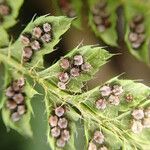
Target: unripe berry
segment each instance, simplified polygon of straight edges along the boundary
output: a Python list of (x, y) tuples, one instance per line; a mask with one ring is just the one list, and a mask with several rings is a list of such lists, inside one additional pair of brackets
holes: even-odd
[(53, 127), (57, 126), (58, 121), (58, 117), (56, 116), (50, 116), (49, 121), (50, 126)]
[(63, 116), (65, 112), (64, 108), (60, 106), (56, 108), (55, 109), (55, 114), (59, 117)]
[(58, 126), (62, 129), (67, 128), (68, 122), (66, 118), (60, 118), (58, 121)]
[(34, 26), (32, 35), (36, 38), (40, 38), (42, 34), (43, 31), (42, 30), (40, 27), (35, 27)]
[(13, 122), (16, 122), (20, 120), (21, 118), (21, 117), (18, 112), (15, 112), (11, 114), (11, 118)]
[(96, 108), (99, 109), (104, 110), (105, 109), (107, 105), (106, 104), (106, 100), (104, 99), (100, 99), (96, 101)]
[(55, 128), (51, 129), (51, 133), (52, 137), (55, 137), (56, 138), (60, 136), (60, 128), (58, 127), (53, 127)]
[(12, 100), (8, 100), (6, 105), (8, 109), (13, 110), (17, 108), (17, 106), (16, 102)]
[(111, 93), (111, 88), (107, 85), (105, 85), (100, 88), (100, 92), (102, 96), (109, 96)]
[(104, 134), (103, 136), (102, 132), (98, 131), (95, 131), (94, 136), (94, 138), (92, 139), (94, 139), (96, 143), (101, 144), (104, 142)]
[(131, 128), (132, 132), (136, 134), (141, 133), (143, 129), (143, 125), (142, 125), (141, 121), (139, 121), (133, 120)]
[(23, 103), (24, 99), (24, 97), (21, 93), (17, 93), (19, 94), (15, 94), (13, 97), (13, 100), (18, 104), (19, 104)]
[(21, 115), (25, 114), (26, 110), (25, 106), (23, 105), (19, 105), (17, 109), (18, 114)]
[(6, 89), (6, 94), (5, 95), (10, 98), (14, 96), (15, 93), (12, 87), (11, 86)]
[(66, 58), (61, 58), (60, 62), (60, 66), (64, 69), (68, 69), (70, 67), (70, 63), (68, 59)]
[(64, 141), (68, 141), (70, 139), (70, 135), (69, 131), (65, 129), (65, 131), (64, 129), (61, 133), (61, 137)]
[(97, 148), (95, 144), (91, 142), (90, 141), (88, 148), (88, 150), (97, 150)]
[(61, 148), (63, 148), (65, 146), (66, 142), (61, 138), (57, 140), (56, 145)]
[(82, 55), (78, 55), (74, 56), (73, 60), (74, 58), (74, 65), (75, 65), (79, 66), (83, 64), (83, 59)]
[(59, 73), (58, 77), (60, 81), (64, 83), (68, 81), (69, 80), (69, 76), (68, 73), (64, 72), (60, 72), (62, 73)]
[(46, 33), (51, 31), (51, 25), (49, 23), (44, 23), (43, 26), (44, 33), (45, 31)]
[(135, 109), (134, 111), (133, 109), (132, 115), (134, 119), (139, 120), (144, 118), (144, 113), (143, 109)]
[(77, 68), (72, 68), (70, 71), (71, 76), (76, 77), (80, 75), (80, 70)]

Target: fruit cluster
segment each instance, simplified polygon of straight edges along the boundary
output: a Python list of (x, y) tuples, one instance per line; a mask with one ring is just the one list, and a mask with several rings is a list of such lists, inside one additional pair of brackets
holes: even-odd
[(52, 38), (52, 27), (50, 23), (44, 23), (44, 24), (37, 26), (33, 28), (32, 35), (29, 33), (25, 33), (20, 37), (21, 41), (24, 46), (23, 51), (23, 61), (25, 62), (29, 62), (31, 60), (34, 53), (35, 52), (41, 49), (41, 48), (43, 44), (51, 42)]
[(108, 103), (112, 105), (116, 105), (115, 106), (119, 105), (120, 101), (120, 96), (122, 95), (123, 91), (123, 90), (122, 86), (117, 84), (111, 85), (111, 86), (107, 84), (108, 85), (105, 85), (101, 87), (100, 86), (100, 90), (101, 98), (100, 99), (96, 101), (96, 108), (102, 110), (104, 110), (107, 106)]
[(76, 54), (73, 58), (73, 60), (71, 60), (68, 58), (62, 58), (60, 61), (60, 66), (63, 70), (63, 71), (59, 73), (58, 78), (59, 79), (58, 86), (60, 89), (64, 90), (66, 89), (66, 85), (69, 83), (70, 79), (76, 77), (80, 76), (80, 74), (84, 72), (88, 72), (90, 70), (91, 66), (89, 63), (85, 62), (83, 56), (79, 54), (77, 56)]
[(51, 133), (50, 133), (52, 137), (56, 139), (56, 143), (57, 147), (63, 148), (66, 145), (70, 138), (70, 133), (68, 129), (68, 120), (65, 116), (65, 112), (66, 110), (63, 106), (60, 106), (56, 107), (53, 113), (49, 118), (49, 124), (51, 128)]
[(150, 107), (148, 108), (145, 109), (145, 110), (138, 108), (140, 109), (137, 109), (133, 110), (132, 114), (131, 114), (133, 118), (132, 123), (132, 124), (131, 128), (132, 132), (138, 134), (136, 133), (141, 133), (144, 128), (150, 128)]
[(109, 16), (110, 17), (109, 11), (108, 13), (107, 8), (107, 4), (106, 0), (102, 0), (100, 1), (98, 2), (100, 3), (96, 3), (91, 10), (93, 15), (93, 20), (99, 32), (103, 32), (107, 29), (110, 28), (111, 24)]
[(128, 38), (131, 43), (131, 45), (133, 49), (137, 49), (141, 47), (144, 42), (145, 38), (145, 26), (143, 20), (144, 22), (144, 18), (143, 15), (139, 14), (135, 16), (134, 16), (131, 22), (130, 23), (130, 32)]
[(4, 1), (1, 2), (0, 0), (0, 24), (3, 23), (5, 16), (8, 16), (11, 12), (10, 6)]
[(88, 148), (88, 150), (97, 150), (97, 147), (99, 147), (98, 150), (107, 150), (107, 147), (101, 144), (105, 143), (104, 142), (105, 138), (102, 132), (97, 130), (97, 131), (94, 132), (94, 134), (93, 138), (90, 142)]
[(25, 114), (26, 110), (25, 97), (25, 93), (23, 91), (23, 87), (24, 89), (25, 82), (24, 78), (20, 78), (20, 79), (12, 81), (12, 82), (8, 87), (6, 90), (5, 96), (6, 94), (7, 100), (6, 107), (10, 110), (11, 114), (11, 118), (13, 122), (15, 122), (19, 121), (24, 114)]
[(63, 13), (67, 15), (67, 16), (71, 18), (76, 16), (76, 12), (72, 6), (70, 1), (68, 0), (60, 0), (59, 3), (59, 5)]

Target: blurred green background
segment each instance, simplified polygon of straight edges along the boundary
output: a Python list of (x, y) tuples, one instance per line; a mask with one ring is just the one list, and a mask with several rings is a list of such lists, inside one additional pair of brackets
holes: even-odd
[[(0, 150), (50, 150), (47, 143), (46, 138), (46, 118), (44, 110), (44, 105), (42, 96), (35, 96), (33, 100), (32, 99), (32, 104), (35, 114), (32, 118), (31, 122), (34, 135), (32, 140), (24, 137), (12, 130), (8, 131), (7, 130), (3, 123), (2, 118), (0, 118)], [(114, 57), (109, 63), (102, 67), (95, 77), (92, 81), (88, 82), (89, 88), (90, 89), (95, 86), (102, 83), (119, 74), (123, 73), (122, 78), (138, 79), (142, 79), (142, 82), (146, 84), (146, 85), (150, 85), (150, 70), (144, 63), (140, 62), (130, 55), (127, 49), (123, 46), (119, 49), (107, 47), (108, 50), (113, 53), (122, 53), (119, 55)], [(87, 23), (87, 15), (86, 9), (83, 9), (82, 16), (83, 22), (83, 26), (84, 26), (83, 30), (78, 30), (73, 27), (64, 35), (61, 41), (57, 46), (58, 50), (49, 55), (45, 56), (45, 65), (50, 66), (54, 60), (58, 59), (68, 51), (75, 47), (82, 41), (83, 45), (90, 44), (98, 44), (102, 45), (103, 44), (100, 40), (96, 38), (94, 34), (91, 30)], [(53, 7), (51, 0), (25, 0), (24, 4), (20, 11), (20, 14), (18, 18), (18, 23), (14, 27), (9, 30), (10, 35), (15, 39), (17, 38), (26, 25), (33, 17), (36, 14), (37, 17), (41, 15), (49, 14), (51, 15), (55, 15), (55, 10)], [(122, 46), (124, 44), (121, 39), (119, 42), (122, 42)], [(86, 0), (84, 1), (86, 4)]]

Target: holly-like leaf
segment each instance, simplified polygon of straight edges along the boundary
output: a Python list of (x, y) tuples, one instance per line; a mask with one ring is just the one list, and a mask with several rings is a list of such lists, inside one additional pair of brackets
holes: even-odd
[(62, 14), (69, 17), (74, 17), (72, 18), (76, 17), (76, 18), (72, 23), (72, 25), (79, 29), (81, 29), (82, 16), (81, 14), (82, 8), (83, 4), (82, 6), (82, 2), (81, 0), (75, 1), (77, 0), (57, 0), (53, 1), (53, 3), (55, 7), (56, 11), (58, 14), (58, 15)]
[(97, 7), (102, 3), (106, 1), (100, 0), (88, 0), (88, 4), (90, 9), (89, 12), (89, 24), (92, 28), (96, 36), (101, 38), (106, 44), (113, 46), (117, 46), (117, 34), (116, 30), (117, 18), (116, 10), (119, 5), (120, 5), (120, 1), (116, 0), (115, 1), (113, 0), (106, 0), (107, 5), (106, 6), (105, 11), (103, 9), (99, 9), (99, 11), (102, 11), (100, 12), (99, 13), (99, 14), (103, 13), (103, 11), (105, 12), (106, 11), (109, 15), (108, 21), (109, 19), (110, 23), (110, 27), (106, 28), (107, 29), (102, 32), (99, 31), (98, 26), (95, 25), (94, 20), (94, 15), (92, 13), (93, 8), (94, 10), (94, 6)]
[[(128, 1), (124, 1), (124, 9), (126, 22), (125, 35), (125, 40), (128, 47), (130, 53), (138, 59), (148, 64), (149, 64), (149, 45), (149, 38), (150, 34), (149, 25), (150, 21), (149, 20), (149, 2), (145, 2), (133, 0), (134, 1), (126, 0)], [(145, 39), (141, 46), (140, 47), (136, 49), (132, 48), (132, 45), (130, 41), (129, 40), (130, 27), (131, 22), (134, 16), (139, 15), (143, 15), (144, 19), (143, 23), (144, 25), (145, 30), (144, 35), (145, 35)]]
[[(90, 67), (89, 71), (81, 73), (78, 77), (72, 77), (67, 85), (67, 91), (76, 92), (80, 92), (84, 85), (84, 81), (85, 82), (91, 79), (92, 79), (95, 74), (99, 69), (101, 66), (108, 62), (108, 59), (114, 55), (112, 54), (111, 54), (107, 51), (102, 48), (103, 47), (98, 47), (90, 45), (89, 46), (85, 46), (78, 48), (78, 47), (73, 50), (65, 56), (64, 57), (64, 58), (68, 58), (71, 60), (73, 60), (73, 57), (78, 54), (82, 55), (84, 59), (85, 62), (90, 64), (91, 65), (91, 69)], [(57, 86), (58, 82), (59, 82), (58, 78), (58, 74), (63, 71), (62, 70), (59, 64), (60, 64), (60, 61), (54, 64), (54, 65), (43, 71), (39, 73), (42, 78), (47, 79), (51, 81)]]
[[(27, 64), (30, 66), (34, 66), (34, 65), (38, 67), (42, 67), (43, 65), (43, 56), (48, 53), (52, 53), (50, 52), (54, 51), (54, 47), (60, 40), (60, 36), (62, 35), (69, 29), (72, 19), (70, 19), (66, 17), (60, 16), (61, 17), (47, 16), (42, 16), (40, 17), (33, 21), (33, 20), (29, 23), (22, 33), (23, 34), (27, 33), (32, 34), (33, 29), (34, 27), (44, 25), (42, 24), (47, 23), (51, 24), (52, 28), (52, 39), (49, 43), (43, 44), (39, 51), (36, 51), (34, 54), (30, 63)], [(24, 46), (21, 42), (20, 38), (10, 47), (11, 53), (12, 56), (20, 61), (22, 61), (23, 48)]]

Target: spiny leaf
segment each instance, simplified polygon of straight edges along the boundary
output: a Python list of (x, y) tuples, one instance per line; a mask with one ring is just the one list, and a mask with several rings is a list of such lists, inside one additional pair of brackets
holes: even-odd
[[(149, 4), (145, 3), (141, 1), (132, 0), (134, 1), (126, 0), (128, 1), (124, 1), (124, 7), (126, 23), (125, 40), (128, 47), (130, 53), (138, 59), (148, 64), (149, 64), (149, 46), (148, 48), (149, 42), (149, 38), (150, 34), (149, 25), (150, 21), (149, 20)], [(131, 41), (130, 43), (129, 38), (130, 29), (129, 25), (134, 16), (139, 15), (137, 14), (142, 14), (144, 17), (144, 21), (143, 23), (145, 27), (145, 39), (141, 46), (137, 49), (133, 49), (131, 45)]]
[[(54, 51), (54, 47), (60, 40), (60, 36), (62, 35), (69, 29), (72, 19), (67, 18), (62, 16), (58, 17), (50, 16), (41, 16), (34, 21), (32, 20), (27, 26), (22, 33), (32, 33), (33, 28), (37, 26), (43, 25), (45, 23), (50, 23), (52, 26), (52, 41), (48, 42), (50, 43), (43, 44), (43, 48), (42, 46), (41, 49), (34, 54), (32, 60), (28, 65), (33, 67), (34, 65), (38, 67), (44, 66), (43, 65), (43, 56), (48, 53), (52, 53), (50, 52)], [(24, 45), (21, 43), (20, 38), (10, 47), (12, 56), (21, 61), (22, 58), (22, 54)]]
[[(85, 46), (78, 48), (78, 47), (74, 49), (69, 53), (63, 58), (71, 58), (69, 59), (73, 60), (73, 56), (74, 56), (78, 54), (82, 55), (85, 61), (91, 65), (91, 69), (89, 71), (81, 73), (81, 75), (77, 77), (71, 79), (69, 83), (67, 85), (67, 91), (76, 92), (81, 92), (81, 88), (83, 87), (83, 82), (85, 82), (93, 78), (94, 74), (98, 71), (100, 67), (106, 63), (107, 63), (108, 59), (114, 55), (112, 54), (111, 54), (103, 49), (104, 48), (98, 47), (94, 47), (96, 46), (88, 45), (90, 46)], [(54, 64), (54, 65), (43, 71), (39, 73), (42, 78), (47, 79), (51, 81), (57, 86), (58, 80), (58, 75), (62, 70), (59, 64), (60, 62), (59, 60), (58, 62)]]
[[(70, 16), (71, 17), (76, 17), (76, 18), (72, 23), (73, 27), (74, 25), (75, 27), (80, 29), (81, 27), (82, 16), (81, 15), (82, 1), (80, 0), (76, 1), (78, 0), (68, 0), (62, 1), (64, 0), (60, 1), (62, 0), (55, 0), (54, 2), (53, 0), (54, 7), (55, 5), (56, 12), (58, 12), (58, 15), (62, 14), (69, 17), (70, 14), (69, 13), (73, 14), (73, 16)], [(68, 13), (64, 11), (62, 10), (68, 10)]]
[[(95, 5), (97, 5), (98, 7), (99, 4), (105, 2), (102, 0), (88, 0), (89, 8), (90, 8), (89, 13), (89, 24), (92, 28), (94, 32), (96, 35), (97, 36), (101, 38), (105, 43), (110, 45), (113, 46), (117, 46), (117, 34), (116, 29), (117, 17), (116, 10), (120, 3), (120, 1), (118, 0), (106, 0), (107, 4), (106, 9), (106, 11), (110, 14), (109, 19), (111, 23), (111, 26), (103, 32), (99, 32), (98, 29), (95, 24), (93, 18), (92, 10)], [(99, 10), (102, 11), (104, 10)]]

